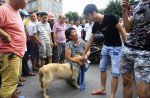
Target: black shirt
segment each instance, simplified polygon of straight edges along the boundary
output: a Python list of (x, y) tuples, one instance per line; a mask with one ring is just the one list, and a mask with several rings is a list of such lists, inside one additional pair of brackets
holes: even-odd
[(115, 25), (119, 22), (119, 20), (115, 15), (111, 14), (108, 14), (104, 15), (104, 16), (102, 24), (98, 23), (100, 22), (95, 21), (93, 26), (92, 29), (92, 33), (94, 33), (94, 34), (98, 32), (101, 32), (104, 36), (104, 45), (109, 46), (122, 46), (122, 43), (120, 35), (118, 30)]
[(52, 22), (48, 21), (48, 22), (50, 25), (52, 31), (53, 29), (54, 22), (50, 23)]

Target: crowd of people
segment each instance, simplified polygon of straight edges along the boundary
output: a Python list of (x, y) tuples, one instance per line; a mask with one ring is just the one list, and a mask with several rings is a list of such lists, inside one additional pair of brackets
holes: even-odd
[[(93, 4), (89, 4), (84, 8), (83, 13), (86, 18), (73, 20), (65, 17), (64, 15), (60, 15), (57, 20), (53, 13), (39, 12), (36, 13), (32, 12), (29, 13), (22, 9), (24, 9), (27, 3), (27, 0), (9, 0), (8, 4), (4, 4), (3, 0), (0, 3), (0, 66), (1, 84), (0, 93), (1, 98), (17, 98), (21, 92), (16, 87), (25, 85), (21, 82), (24, 81), (26, 76), (34, 76), (36, 75), (34, 71), (38, 71), (40, 67), (41, 67), (49, 63), (60, 63), (62, 64), (70, 61), (76, 63), (75, 59), (71, 59), (76, 55), (79, 54), (83, 57), (81, 59), (84, 63), (90, 55), (90, 47), (96, 33), (101, 32), (104, 36), (104, 41), (103, 46), (101, 50), (100, 56), (101, 56), (99, 68), (100, 68), (100, 76), (101, 84), (99, 90), (95, 90), (90, 93), (93, 95), (106, 95), (107, 67), (109, 59), (111, 60), (111, 71), (112, 75), (111, 86), (111, 93), (110, 98), (115, 98), (115, 94), (117, 90), (118, 84), (118, 79), (121, 73), (122, 74), (123, 80), (123, 98), (132, 98), (133, 90), (133, 78), (135, 78), (137, 95), (140, 98), (150, 98), (150, 18), (150, 0), (142, 0), (133, 4), (129, 5), (129, 1), (125, 0), (121, 0), (122, 12), (122, 23), (116, 15), (112, 14), (107, 14), (103, 15), (99, 13), (97, 7)], [(31, 60), (31, 70), (28, 64), (28, 60)], [(88, 23), (85, 22), (87, 18)]]

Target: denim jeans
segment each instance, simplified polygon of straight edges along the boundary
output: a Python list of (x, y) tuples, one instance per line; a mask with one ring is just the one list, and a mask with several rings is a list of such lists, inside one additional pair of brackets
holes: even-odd
[(120, 65), (121, 51), (121, 47), (106, 46), (104, 45), (102, 48), (101, 55), (100, 66), (99, 67), (101, 71), (106, 71), (107, 69), (107, 67), (108, 63), (110, 57), (111, 60), (111, 72), (113, 77), (119, 77), (120, 75)]

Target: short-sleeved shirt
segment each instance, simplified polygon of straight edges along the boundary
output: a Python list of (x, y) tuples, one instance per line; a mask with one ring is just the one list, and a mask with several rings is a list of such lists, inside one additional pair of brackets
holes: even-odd
[(98, 23), (100, 22), (95, 21), (93, 26), (92, 29), (92, 33), (94, 33), (94, 34), (98, 32), (101, 32), (104, 36), (104, 45), (108, 46), (112, 46), (116, 47), (118, 46), (122, 46), (122, 43), (119, 31), (118, 30), (116, 27), (117, 23), (118, 25), (119, 20), (115, 15), (111, 14), (108, 14), (104, 15), (104, 16), (102, 24)]
[(65, 23), (63, 24), (59, 23), (61, 22), (56, 22), (53, 27), (53, 31), (56, 35), (56, 42), (59, 43), (66, 43), (66, 35), (65, 37), (66, 24)]
[(143, 50), (147, 50), (150, 51), (150, 0), (147, 2), (143, 3), (142, 2), (139, 6), (135, 11), (135, 14), (133, 16), (133, 29), (129, 36), (128, 36), (126, 41), (125, 44), (126, 46), (131, 48)]
[(79, 42), (78, 46), (75, 45), (73, 41), (70, 41), (66, 43), (66, 47), (64, 48), (71, 50), (71, 57), (73, 57), (78, 54), (81, 55), (82, 55), (85, 48), (86, 42), (84, 40), (80, 39), (78, 40)]
[(82, 29), (82, 28), (79, 24), (79, 26), (74, 25), (75, 30), (76, 29), (78, 36), (79, 39), (82, 39), (81, 35)]
[(43, 43), (48, 44), (50, 43), (50, 36), (51, 30), (50, 26), (48, 22), (46, 22), (46, 24), (41, 23), (43, 22), (39, 22), (36, 26), (35, 30), (34, 28), (34, 33), (36, 33), (38, 37)]
[(27, 26), (27, 28), (29, 36), (33, 36), (35, 27), (37, 26), (35, 25), (39, 23), (34, 23), (31, 21), (30, 21)]
[(85, 40), (88, 41), (92, 32), (93, 23), (90, 25), (88, 22), (85, 26), (86, 35)]
[(0, 28), (10, 35), (11, 37), (11, 42), (9, 43), (1, 42), (1, 39), (0, 42), (0, 53), (5, 53), (12, 52), (16, 54), (21, 57), (23, 57), (26, 49), (26, 36), (24, 28), (24, 25), (20, 16), (19, 11), (15, 11), (10, 5), (5, 4), (1, 6), (0, 7)]

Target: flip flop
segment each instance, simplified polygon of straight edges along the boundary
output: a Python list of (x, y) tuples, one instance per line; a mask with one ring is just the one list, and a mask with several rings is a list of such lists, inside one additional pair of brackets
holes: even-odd
[(91, 95), (106, 95), (106, 92), (98, 91), (100, 90), (96, 90), (92, 92)]
[(20, 82), (19, 82), (17, 87), (21, 87), (25, 85), (24, 84)]
[(29, 72), (28, 76), (36, 76), (35, 73), (31, 72)]
[(20, 77), (19, 80), (21, 82), (23, 82), (27, 80), (23, 77)]
[(15, 90), (16, 94), (21, 94), (21, 91), (18, 89)]
[(31, 71), (39, 71), (39, 68), (35, 67), (31, 69), (33, 70)]

